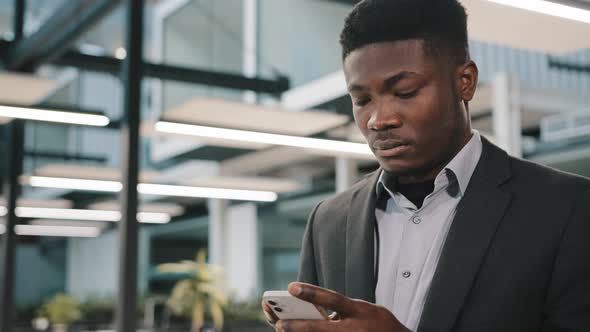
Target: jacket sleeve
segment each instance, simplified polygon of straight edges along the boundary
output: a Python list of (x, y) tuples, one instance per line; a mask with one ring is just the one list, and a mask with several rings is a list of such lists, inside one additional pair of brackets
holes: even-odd
[(564, 230), (561, 243), (555, 261), (552, 279), (548, 292), (545, 307), (545, 317), (542, 332), (556, 332), (560, 331), (577, 332), (589, 331), (590, 325), (590, 191), (586, 191), (579, 199)]
[(318, 276), (316, 266), (316, 259), (314, 251), (313, 232), (316, 213), (321, 203), (318, 203), (310, 214), (303, 237), (300, 258), (300, 264), (298, 277), (298, 281), (318, 285)]

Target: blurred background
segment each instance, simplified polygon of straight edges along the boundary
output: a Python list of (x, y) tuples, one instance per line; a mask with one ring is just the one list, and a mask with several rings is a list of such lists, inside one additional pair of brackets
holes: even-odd
[[(345, 17), (357, 0), (0, 0), (0, 164), (2, 177), (0, 263), (0, 330), (4, 332), (42, 330), (65, 331), (222, 331), (241, 331), (268, 331), (258, 307), (263, 290), (284, 289), (297, 275), (301, 237), (309, 211), (321, 200), (343, 190), (378, 166), (355, 126), (343, 76), (338, 38)], [(471, 55), (480, 68), (480, 87), (470, 107), (474, 127), (515, 156), (590, 177), (590, 1), (505, 1), (463, 0), (468, 12)]]

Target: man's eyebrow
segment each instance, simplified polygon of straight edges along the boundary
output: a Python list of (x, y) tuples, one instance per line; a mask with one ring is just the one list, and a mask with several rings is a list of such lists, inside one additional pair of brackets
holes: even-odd
[(422, 75), (416, 72), (408, 71), (403, 71), (399, 73), (388, 78), (385, 82), (385, 86), (389, 88), (390, 87), (395, 86), (399, 81), (412, 77), (417, 77), (422, 76)]
[[(422, 75), (416, 72), (408, 71), (402, 71), (390, 77), (385, 80), (385, 85), (387, 88), (391, 87), (395, 85), (400, 81), (409, 78), (413, 76), (422, 76)], [(358, 91), (360, 92), (368, 90), (367, 86), (355, 84), (352, 84), (348, 86), (348, 91), (352, 92), (354, 91)]]

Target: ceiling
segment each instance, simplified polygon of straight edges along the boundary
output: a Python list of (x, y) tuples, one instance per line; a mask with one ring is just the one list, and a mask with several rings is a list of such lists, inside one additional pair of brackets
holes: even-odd
[[(465, 7), (469, 16), (469, 34), (471, 39), (517, 48), (536, 50), (558, 54), (562, 54), (590, 47), (590, 38), (579, 38), (590, 35), (590, 24), (583, 23), (506, 6), (483, 0), (460, 0)], [(557, 2), (590, 10), (590, 0), (553, 0)], [(354, 0), (327, 0), (351, 5), (360, 1)]]

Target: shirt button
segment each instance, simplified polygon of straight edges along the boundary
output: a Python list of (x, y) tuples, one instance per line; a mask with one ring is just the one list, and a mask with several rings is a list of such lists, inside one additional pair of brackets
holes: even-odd
[(422, 220), (420, 217), (417, 216), (412, 218), (412, 222), (415, 224), (420, 224)]
[(411, 272), (410, 271), (406, 271), (402, 273), (402, 276), (407, 279), (408, 278), (411, 276)]

